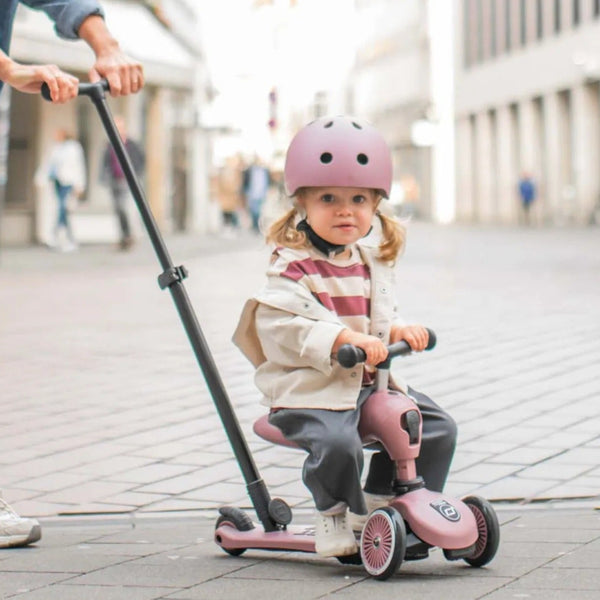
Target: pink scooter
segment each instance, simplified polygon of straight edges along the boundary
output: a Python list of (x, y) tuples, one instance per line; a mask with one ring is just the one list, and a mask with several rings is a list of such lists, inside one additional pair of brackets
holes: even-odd
[[(463, 559), (473, 566), (484, 566), (495, 556), (499, 542), (499, 528), (496, 516), (490, 504), (481, 498), (471, 496), (461, 501), (425, 489), (422, 479), (417, 476), (414, 461), (420, 449), (421, 416), (416, 405), (410, 398), (387, 389), (391, 358), (411, 352), (407, 343), (400, 342), (389, 347), (389, 359), (378, 365), (377, 388), (362, 408), (359, 429), (366, 444), (382, 444), (397, 464), (396, 496), (389, 506), (373, 511), (363, 528), (359, 555), (338, 558), (341, 563), (363, 564), (368, 573), (379, 579), (386, 579), (396, 571), (403, 560), (426, 558), (432, 546), (441, 547), (449, 560)], [(95, 106), (124, 174), (162, 269), (158, 277), (159, 288), (170, 292), (246, 483), (247, 490), (260, 522), (256, 525), (246, 513), (236, 507), (222, 507), (216, 524), (215, 541), (230, 555), (240, 555), (248, 548), (315, 552), (314, 533), (310, 526), (291, 526), (292, 512), (282, 499), (271, 498), (255, 464), (184, 285), (188, 272), (184, 266), (175, 266), (168, 252), (113, 119), (107, 100), (108, 82), (104, 80), (96, 83), (79, 85), (79, 95), (89, 97)], [(255, 424), (255, 431), (267, 440), (291, 446), (278, 429), (269, 425), (266, 415)], [(338, 352), (339, 363), (348, 368), (365, 359), (362, 350), (347, 345)], [(45, 99), (50, 100), (49, 88), (44, 84), (41, 91)], [(435, 345), (435, 336), (430, 332), (429, 350)]]
[[(388, 389), (390, 363), (393, 357), (410, 353), (411, 349), (405, 341), (389, 346), (388, 358), (377, 366), (376, 389), (362, 407), (359, 431), (365, 446), (383, 446), (396, 464), (395, 497), (388, 506), (372, 511), (362, 530), (359, 555), (337, 558), (341, 563), (363, 564), (368, 573), (379, 580), (387, 579), (399, 568), (402, 561), (426, 558), (431, 547), (440, 547), (448, 560), (463, 559), (472, 566), (480, 567), (493, 560), (499, 545), (500, 533), (497, 517), (490, 503), (475, 495), (460, 500), (426, 489), (422, 478), (416, 474), (415, 460), (420, 452), (422, 418), (415, 401), (402, 393)], [(309, 526), (290, 526), (292, 512), (282, 499), (272, 499), (267, 509), (278, 525), (271, 530), (254, 524), (242, 510), (231, 507), (221, 507), (215, 530), (215, 542), (230, 554), (239, 555), (249, 548), (260, 549), (315, 552), (314, 533)], [(270, 424), (266, 414), (254, 424), (254, 431), (262, 438), (283, 446), (298, 447), (283, 436), (279, 429)], [(337, 359), (343, 367), (351, 368), (366, 358), (362, 349), (347, 345), (339, 349)], [(435, 335), (429, 330), (430, 339), (427, 350), (435, 346)]]

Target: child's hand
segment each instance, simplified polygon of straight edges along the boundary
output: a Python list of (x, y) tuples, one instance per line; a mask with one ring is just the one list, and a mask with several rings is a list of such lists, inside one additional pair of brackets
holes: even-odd
[(404, 339), (409, 344), (412, 350), (417, 352), (425, 350), (429, 341), (429, 335), (427, 329), (419, 325), (412, 325), (408, 326), (393, 326), (390, 334), (391, 343), (395, 343)]
[(378, 337), (356, 332), (345, 328), (338, 336), (335, 341), (333, 348), (334, 354), (343, 344), (351, 344), (364, 350), (367, 356), (364, 364), (372, 365), (376, 365), (386, 359), (388, 354), (387, 347)]

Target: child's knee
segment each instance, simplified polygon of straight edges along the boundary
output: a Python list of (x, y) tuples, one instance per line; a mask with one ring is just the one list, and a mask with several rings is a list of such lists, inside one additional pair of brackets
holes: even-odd
[(344, 435), (344, 432), (331, 432), (324, 445), (324, 449), (330, 460), (338, 461), (338, 464), (343, 464), (349, 461), (355, 461), (358, 456), (362, 457), (362, 443), (357, 436)]

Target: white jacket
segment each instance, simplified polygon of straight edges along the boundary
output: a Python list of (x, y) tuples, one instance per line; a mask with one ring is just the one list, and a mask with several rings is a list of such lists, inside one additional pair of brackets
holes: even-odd
[(66, 140), (53, 146), (51, 150), (47, 165), (44, 169), (48, 177), (56, 177), (61, 185), (66, 186), (72, 186), (75, 190), (84, 191), (86, 184), (86, 169), (84, 155), (81, 144), (75, 140)]
[[(352, 369), (343, 368), (331, 358), (332, 348), (336, 338), (345, 327), (336, 315), (320, 304), (308, 289), (300, 283), (277, 275), (269, 277), (266, 287), (245, 304), (233, 341), (256, 367), (255, 383), (264, 396), (263, 403), (273, 408), (315, 408), (337, 410), (354, 409), (362, 384), (364, 365), (358, 365)], [(402, 320), (397, 317), (394, 296), (394, 272), (392, 267), (376, 258), (376, 249), (358, 245), (361, 256), (370, 269), (371, 279), (371, 300), (370, 333), (389, 343), (391, 324), (403, 324)], [(306, 258), (307, 252), (288, 250), (299, 258)], [(406, 385), (397, 381), (394, 385), (406, 391)]]

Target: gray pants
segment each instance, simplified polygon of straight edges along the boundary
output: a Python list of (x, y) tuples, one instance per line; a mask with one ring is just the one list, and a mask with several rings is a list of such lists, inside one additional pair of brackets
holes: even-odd
[(114, 210), (118, 220), (121, 242), (128, 240), (131, 236), (131, 231), (127, 209), (127, 203), (129, 200), (130, 194), (130, 190), (126, 180), (123, 178), (119, 179), (115, 179), (111, 185), (111, 190)]
[[(356, 409), (343, 411), (312, 409), (280, 409), (270, 414), (269, 421), (280, 429), (285, 437), (295, 442), (309, 453), (303, 465), (303, 481), (312, 494), (317, 510), (327, 511), (339, 502), (345, 502), (353, 513), (364, 515), (367, 511), (361, 487), (361, 476), (364, 464), (363, 449), (358, 430), (361, 406), (374, 389), (370, 387), (362, 390)], [(423, 418), (423, 429), (420, 455), (416, 462), (417, 472), (423, 477), (428, 488), (435, 491), (442, 491), (449, 471), (456, 443), (456, 425), (452, 418), (427, 396), (409, 388), (409, 395), (416, 400)], [(387, 495), (392, 494), (392, 483), (395, 476), (395, 465), (386, 452), (382, 451), (375, 454), (372, 458), (364, 490), (369, 493)]]

